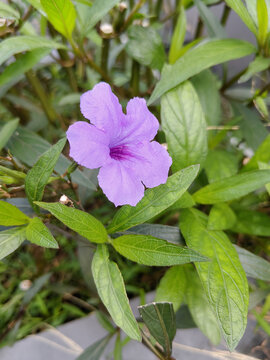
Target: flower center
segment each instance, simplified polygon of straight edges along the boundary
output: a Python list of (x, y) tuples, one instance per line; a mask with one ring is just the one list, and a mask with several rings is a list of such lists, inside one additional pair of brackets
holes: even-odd
[(128, 159), (131, 155), (129, 151), (128, 152), (128, 147), (124, 145), (117, 145), (119, 146), (115, 146), (111, 148), (110, 149), (110, 154), (111, 158), (116, 159), (114, 160), (119, 160)]

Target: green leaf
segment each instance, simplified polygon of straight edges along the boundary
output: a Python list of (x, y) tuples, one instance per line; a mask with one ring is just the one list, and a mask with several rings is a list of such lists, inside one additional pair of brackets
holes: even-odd
[(187, 282), (186, 297), (187, 304), (193, 319), (198, 327), (202, 332), (206, 336), (207, 336), (214, 345), (218, 345), (220, 343), (221, 337), (219, 326), (216, 319), (215, 315), (209, 303), (205, 292), (203, 288), (199, 278), (195, 270), (191, 267), (185, 267), (186, 273)]
[(130, 337), (141, 342), (141, 336), (139, 328), (134, 316), (131, 310), (128, 299), (127, 297), (123, 280), (121, 273), (116, 263), (109, 260), (109, 253), (106, 245), (98, 245), (92, 263), (92, 270), (95, 283), (100, 297), (117, 326), (118, 326)]
[(32, 218), (29, 224), (26, 228), (26, 238), (31, 242), (39, 246), (41, 246), (47, 248), (57, 248), (59, 247), (57, 242), (52, 235), (48, 229), (38, 217)]
[(31, 170), (27, 174), (25, 181), (25, 190), (29, 201), (33, 206), (34, 210), (37, 211), (38, 207), (33, 202), (42, 200), (43, 195), (45, 187), (48, 182), (51, 175), (60, 155), (64, 147), (66, 142), (66, 137), (60, 140), (42, 155), (37, 161)]
[(208, 154), (204, 165), (207, 176), (209, 183), (212, 183), (232, 176), (237, 174), (238, 170), (238, 160), (235, 154), (229, 152), (224, 150), (211, 150)]
[[(266, 163), (258, 161), (259, 169), (261, 170), (265, 170), (269, 169), (270, 171), (270, 165)], [(269, 195), (270, 195), (270, 183), (266, 183), (268, 184), (265, 184), (265, 187)]]
[(242, 0), (225, 0), (226, 4), (234, 10), (246, 25), (252, 33), (256, 35), (257, 34), (257, 30), (255, 25), (249, 13), (243, 3)]
[(0, 150), (2, 150), (5, 146), (14, 132), (17, 128), (19, 123), (19, 119), (15, 119), (9, 121), (3, 125), (0, 131)]
[(257, 8), (258, 26), (258, 37), (260, 45), (263, 47), (265, 43), (267, 38), (268, 26), (268, 11), (265, 0), (256, 0), (257, 4)]
[(213, 206), (210, 211), (208, 221), (207, 228), (210, 230), (224, 230), (229, 229), (233, 226), (236, 221), (236, 216), (232, 209), (225, 203), (221, 203)]
[(212, 39), (214, 40), (204, 41), (187, 52), (172, 65), (165, 65), (162, 71), (161, 79), (157, 84), (148, 102), (148, 106), (156, 100), (165, 93), (191, 77), (212, 66), (231, 60), (240, 58), (256, 52), (256, 48), (251, 44), (242, 40), (230, 39)]
[(77, 360), (99, 360), (106, 347), (108, 343), (111, 338), (111, 336), (110, 334), (95, 342), (90, 346), (84, 350), (80, 356), (75, 359)]
[(245, 234), (259, 236), (270, 236), (270, 217), (266, 214), (261, 212), (250, 210), (245, 209), (241, 210), (235, 211), (237, 217), (237, 221), (229, 228), (236, 233)]
[(197, 252), (192, 251), (188, 248), (179, 246), (160, 239), (145, 235), (124, 235), (113, 240), (112, 244), (119, 253), (129, 259), (140, 264), (151, 266), (165, 266), (178, 265), (196, 261), (207, 261), (208, 259)]
[(247, 276), (253, 278), (258, 279), (269, 282), (270, 276), (270, 262), (252, 253), (247, 250), (240, 247), (236, 245), (234, 245), (238, 254), (241, 263), (245, 271)]
[(89, 14), (89, 19), (87, 23), (87, 27), (85, 29), (85, 34), (89, 32), (97, 23), (98, 22), (118, 3), (121, 1), (119, 0), (95, 0), (92, 6), (91, 7)]
[(266, 184), (270, 182), (270, 170), (257, 170), (253, 171), (250, 171), (217, 181), (204, 187), (196, 192), (193, 196), (195, 201), (201, 204), (213, 204), (232, 200), (237, 199), (246, 195), (260, 188)]
[(47, 15), (48, 19), (56, 30), (67, 38), (70, 39), (75, 26), (76, 14), (74, 6), (71, 0), (41, 0), (41, 4)]
[(186, 17), (185, 10), (183, 6), (181, 6), (176, 25), (173, 34), (171, 41), (171, 43), (169, 53), (169, 63), (172, 64), (181, 56), (181, 50), (184, 42), (186, 31)]
[(177, 265), (179, 266), (174, 266), (167, 270), (165, 274), (162, 278), (158, 286), (156, 291), (155, 302), (160, 302), (164, 301), (172, 303), (175, 312), (178, 310), (183, 301), (186, 290), (187, 283), (186, 276), (183, 265)]
[(244, 171), (248, 171), (258, 169), (258, 162), (263, 162), (268, 163), (270, 160), (270, 134), (269, 134), (260, 145), (257, 149), (254, 155), (251, 159), (241, 170), (244, 172)]
[(92, 242), (98, 243), (102, 243), (107, 242), (108, 236), (106, 230), (100, 221), (99, 222), (96, 218), (89, 214), (80, 210), (58, 203), (34, 202), (39, 206), (48, 211), (68, 227), (87, 239)]
[(36, 36), (28, 36), (24, 35), (26, 36), (21, 36), (11, 37), (4, 40), (0, 43), (0, 65), (5, 61), (14, 55), (26, 51), (30, 51), (39, 48), (46, 48), (53, 49), (66, 48), (66, 46), (44, 37)]
[(140, 313), (140, 314), (150, 333), (161, 346), (163, 347), (166, 358), (170, 358), (171, 353), (172, 349), (172, 342), (175, 336), (176, 332), (176, 328), (175, 315), (172, 304), (167, 302), (162, 302), (160, 303), (152, 303), (137, 307)]
[(191, 78), (191, 81), (196, 91), (200, 101), (202, 108), (204, 112), (206, 123), (209, 125), (217, 125), (222, 121), (221, 112), (221, 101), (216, 76), (208, 69), (198, 74)]
[(207, 216), (201, 212), (195, 209), (187, 209), (182, 211), (180, 221), (181, 230), (189, 247), (196, 251), (200, 251), (204, 256), (208, 256), (212, 261), (206, 262), (195, 263), (199, 275), (205, 290), (209, 302), (215, 315), (230, 350), (233, 350), (238, 343), (244, 333), (247, 321), (248, 303), (248, 285), (247, 280), (236, 251), (225, 233), (221, 231), (212, 231), (207, 229)]
[(30, 219), (28, 216), (27, 216), (22, 212), (15, 206), (5, 201), (0, 200), (0, 225), (4, 226), (8, 226), (23, 225), (29, 223)]
[(146, 190), (144, 197), (135, 207), (127, 205), (122, 207), (116, 214), (108, 228), (108, 232), (112, 233), (125, 230), (133, 226), (143, 223), (157, 215), (170, 206), (181, 197), (181, 195), (185, 192), (197, 175), (199, 169), (199, 165), (194, 165), (180, 171), (169, 177), (166, 184), (161, 185), (155, 188)]
[(1, 2), (0, 5), (0, 18), (7, 19), (15, 20), (19, 20), (20, 19), (20, 15), (19, 12), (9, 5), (3, 2)]
[(172, 169), (175, 172), (187, 166), (199, 163), (202, 164), (206, 158), (207, 150), (207, 137), (206, 124), (202, 108), (199, 99), (195, 90), (190, 82), (184, 82), (174, 89), (162, 96), (161, 103), (161, 111), (162, 127), (165, 133), (168, 146), (168, 150), (173, 160)]
[(129, 28), (128, 33), (129, 40), (126, 46), (126, 50), (130, 57), (134, 58), (137, 61), (143, 65), (149, 66), (152, 68), (161, 70), (163, 66), (166, 59), (166, 56), (161, 37), (160, 36), (157, 31), (149, 27), (145, 28), (141, 26), (134, 25)]
[(48, 281), (50, 278), (52, 274), (51, 273), (47, 273), (47, 274), (41, 276), (36, 279), (35, 280), (33, 284), (29, 289), (24, 295), (22, 302), (22, 305), (26, 305), (30, 303), (31, 301), (35, 296), (43, 287)]
[(13, 79), (20, 76), (26, 72), (31, 69), (44, 57), (50, 53), (51, 49), (46, 49), (40, 48), (42, 49), (36, 49), (27, 53), (22, 55), (4, 69), (0, 76), (0, 86), (2, 86), (8, 83)]
[[(41, 155), (46, 151), (51, 148), (51, 144), (35, 133), (24, 128), (19, 127), (13, 135), (7, 145), (13, 155), (24, 163), (29, 166), (33, 166)], [(94, 190), (97, 188), (94, 184), (83, 172), (77, 169), (71, 174), (71, 178), (73, 182), (88, 188), (90, 190)], [(59, 173), (64, 173), (71, 163), (65, 156), (61, 154), (57, 163), (55, 167), (55, 171)]]
[(0, 231), (0, 260), (7, 256), (18, 248), (26, 238), (25, 235), (25, 227), (15, 227), (17, 228), (12, 228), (4, 231)]
[(145, 223), (147, 224), (136, 225), (138, 226), (133, 227), (126, 231), (127, 234), (132, 234), (149, 235), (156, 238), (165, 240), (178, 244), (183, 244), (181, 239), (180, 232), (178, 227), (165, 225), (155, 224), (149, 224)]
[(199, 14), (205, 25), (206, 26), (209, 37), (216, 38), (226, 38), (227, 36), (226, 32), (224, 28), (220, 23), (218, 19), (210, 9), (206, 6), (202, 0), (194, 0), (194, 2), (199, 12)]
[(257, 56), (253, 61), (249, 63), (248, 67), (244, 74), (242, 75), (238, 81), (238, 83), (242, 83), (247, 81), (254, 75), (269, 68), (270, 64), (270, 59), (261, 56)]

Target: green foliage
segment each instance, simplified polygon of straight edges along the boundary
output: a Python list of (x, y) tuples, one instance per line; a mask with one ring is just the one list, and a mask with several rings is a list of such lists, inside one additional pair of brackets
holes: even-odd
[(76, 360), (99, 360), (106, 347), (111, 337), (112, 336), (108, 335), (97, 341), (93, 344), (84, 350), (83, 352)]
[(177, 21), (171, 41), (171, 44), (169, 54), (169, 63), (172, 64), (181, 56), (181, 52), (185, 37), (186, 31), (186, 17), (185, 10), (183, 6), (181, 6), (179, 12), (178, 18)]
[(238, 170), (238, 162), (237, 157), (233, 154), (223, 150), (212, 150), (208, 153), (204, 167), (209, 183), (212, 183), (232, 176), (237, 174)]
[(211, 209), (209, 215), (207, 227), (210, 230), (224, 230), (232, 228), (236, 222), (236, 216), (233, 210), (231, 209), (227, 203), (221, 203), (214, 205)]
[(38, 217), (36, 217), (31, 220), (29, 224), (26, 228), (26, 238), (31, 242), (40, 246), (48, 248), (58, 248), (58, 245), (56, 241), (48, 229)]
[(23, 225), (29, 223), (30, 219), (28, 216), (27, 216), (22, 212), (15, 206), (9, 203), (4, 201), (0, 201), (0, 225), (6, 226), (10, 226)]
[(18, 127), (19, 119), (14, 119), (4, 124), (1, 129), (0, 134), (0, 151), (5, 146), (9, 139), (17, 128)]
[(0, 260), (7, 256), (18, 248), (26, 238), (25, 229), (26, 231), (25, 227), (17, 227), (6, 230), (0, 232)]

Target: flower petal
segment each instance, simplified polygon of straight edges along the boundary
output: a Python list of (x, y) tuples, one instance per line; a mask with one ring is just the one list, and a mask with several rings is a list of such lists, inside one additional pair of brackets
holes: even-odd
[(157, 142), (153, 141), (154, 142), (144, 142), (141, 146), (137, 146), (136, 154), (138, 159), (134, 165), (134, 171), (136, 167), (136, 172), (146, 187), (151, 188), (158, 186), (158, 185), (166, 183), (168, 176), (169, 169), (172, 163), (172, 160), (167, 151), (164, 147)]
[(151, 141), (155, 136), (157, 132), (159, 127), (159, 123), (155, 116), (147, 109), (146, 101), (142, 98), (137, 97), (130, 100), (127, 105), (127, 114), (125, 120), (123, 131), (125, 141), (130, 142), (142, 141), (146, 140)]
[(98, 128), (104, 130), (109, 133), (111, 137), (117, 136), (118, 133), (121, 132), (121, 123), (124, 119), (125, 115), (123, 114), (121, 105), (119, 103), (118, 99), (112, 92), (111, 88), (107, 83), (101, 82), (94, 86), (92, 90), (86, 92), (81, 96), (80, 101), (80, 105), (81, 111), (85, 118), (89, 120)]
[(94, 169), (99, 167), (111, 161), (111, 159), (109, 155), (110, 151), (108, 144), (109, 144), (109, 140), (108, 136), (105, 132), (86, 122), (80, 121), (70, 126), (67, 132), (67, 137), (70, 144), (70, 156), (78, 163), (90, 169)]
[(125, 166), (124, 162), (113, 160), (111, 163), (101, 168), (98, 176), (99, 184), (103, 191), (110, 201), (112, 201), (116, 206), (128, 204), (134, 206), (141, 200), (144, 194), (144, 186), (140, 180), (135, 174), (133, 170)]

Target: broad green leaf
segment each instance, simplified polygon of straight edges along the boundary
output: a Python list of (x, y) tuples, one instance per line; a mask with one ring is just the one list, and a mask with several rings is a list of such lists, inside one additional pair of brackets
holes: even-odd
[(204, 255), (209, 257), (212, 261), (206, 262), (195, 263), (199, 275), (207, 295), (208, 300), (217, 319), (222, 332), (230, 350), (233, 350), (238, 343), (244, 333), (247, 321), (248, 303), (248, 285), (247, 280), (236, 251), (225, 233), (221, 231), (212, 231), (207, 229), (207, 216), (201, 212), (195, 209), (187, 209), (182, 211), (180, 221), (180, 227), (182, 232), (189, 247), (196, 251), (200, 251)]
[(128, 33), (129, 40), (125, 48), (130, 57), (134, 58), (137, 61), (143, 65), (149, 66), (152, 68), (161, 70), (163, 66), (166, 59), (166, 56), (161, 37), (160, 36), (157, 31), (149, 27), (147, 29), (141, 26), (135, 25), (129, 28)]
[(26, 228), (26, 238), (31, 242), (37, 245), (47, 248), (57, 248), (59, 247), (57, 242), (54, 238), (51, 233), (48, 229), (38, 217), (34, 217)]
[(99, 360), (106, 347), (108, 343), (111, 338), (111, 336), (110, 334), (95, 342), (90, 346), (84, 350), (80, 356), (75, 359), (77, 360)]
[(106, 230), (100, 221), (99, 222), (96, 218), (89, 214), (80, 210), (58, 203), (34, 202), (39, 206), (48, 211), (68, 227), (92, 242), (98, 243), (102, 243), (107, 242), (108, 236)]
[(197, 175), (199, 169), (199, 165), (194, 165), (180, 171), (169, 177), (166, 184), (161, 185), (155, 188), (146, 190), (145, 193), (144, 198), (134, 207), (127, 205), (122, 207), (116, 214), (108, 228), (108, 232), (112, 233), (125, 230), (133, 226), (143, 223), (157, 215), (177, 201), (190, 185)]
[(238, 254), (241, 263), (245, 271), (247, 276), (253, 278), (258, 279), (269, 282), (270, 276), (270, 262), (252, 253), (247, 250), (240, 247), (236, 245), (234, 245)]
[(174, 226), (163, 225), (157, 224), (142, 224), (131, 228), (124, 233), (128, 234), (132, 234), (149, 235), (156, 238), (165, 240), (178, 244), (183, 244), (180, 234), (179, 228)]
[(66, 138), (63, 138), (54, 145), (41, 156), (32, 168), (27, 174), (25, 181), (25, 188), (26, 194), (30, 203), (32, 204), (35, 211), (39, 209), (35, 204), (34, 206), (34, 201), (38, 201), (42, 200), (43, 195), (45, 187), (48, 182), (51, 175), (60, 155), (64, 147), (66, 142)]
[[(265, 170), (269, 169), (270, 171), (270, 165), (266, 163), (259, 161), (258, 160), (258, 165), (260, 170)], [(268, 184), (265, 184), (265, 187), (269, 195), (270, 195), (270, 183), (266, 183)]]
[(261, 56), (257, 56), (253, 61), (249, 63), (248, 67), (244, 74), (242, 75), (238, 81), (238, 83), (242, 83), (247, 81), (254, 75), (269, 68), (270, 64), (270, 59)]
[(242, 1), (243, 0), (225, 0), (225, 1), (229, 7), (231, 7), (238, 15), (241, 19), (246, 25), (252, 33), (256, 35), (257, 34), (257, 30), (252, 18), (246, 8)]
[(179, 58), (181, 54), (181, 50), (184, 42), (186, 31), (186, 17), (185, 10), (183, 6), (181, 6), (176, 25), (173, 34), (171, 41), (171, 43), (169, 53), (169, 63), (172, 64)]
[(0, 131), (0, 150), (2, 150), (5, 146), (14, 132), (17, 128), (19, 123), (19, 119), (15, 119), (7, 122), (3, 125)]
[(179, 210), (179, 209), (192, 207), (196, 204), (195, 203), (192, 196), (187, 190), (174, 204), (167, 209), (169, 211)]
[(19, 12), (9, 5), (3, 2), (0, 2), (0, 18), (7, 19), (15, 20), (19, 20), (20, 19), (20, 15)]
[[(52, 145), (44, 139), (35, 133), (24, 128), (19, 127), (13, 135), (7, 145), (7, 147), (11, 152), (14, 156), (29, 166), (33, 166), (41, 155), (46, 151), (51, 148)], [(77, 169), (71, 174), (71, 178), (73, 182), (88, 188), (90, 190), (95, 190), (96, 188), (95, 184), (81, 171)], [(55, 167), (55, 171), (59, 173), (64, 173), (71, 163), (62, 153)]]
[(117, 326), (118, 326), (130, 337), (138, 341), (141, 341), (141, 336), (139, 328), (134, 316), (131, 310), (128, 299), (127, 297), (123, 280), (121, 273), (116, 263), (109, 260), (109, 253), (106, 245), (103, 244), (98, 246), (92, 262), (92, 270), (95, 283), (100, 297)]
[(207, 137), (206, 124), (202, 108), (199, 99), (195, 90), (190, 82), (184, 82), (174, 89), (162, 96), (161, 103), (161, 111), (162, 127), (165, 133), (168, 146), (168, 150), (173, 160), (172, 169), (174, 172), (193, 164), (202, 164), (206, 158), (207, 150)]
[(194, 0), (194, 2), (199, 12), (199, 14), (205, 25), (206, 26), (209, 37), (216, 38), (226, 38), (227, 36), (226, 32), (224, 28), (220, 23), (218, 19), (210, 9), (206, 6), (202, 0)]
[(195, 201), (201, 204), (213, 204), (232, 200), (237, 199), (246, 195), (260, 188), (266, 184), (270, 182), (270, 170), (255, 170), (240, 174), (227, 178), (217, 181), (204, 187), (196, 192), (193, 196)]
[(267, 38), (268, 24), (268, 11), (265, 0), (256, 0), (257, 4), (257, 8), (258, 26), (258, 37), (260, 45), (263, 47), (265, 43)]
[(113, 240), (112, 243), (117, 252), (129, 259), (140, 264), (151, 266), (167, 266), (178, 265), (196, 261), (207, 261), (208, 259), (197, 252), (191, 251), (190, 249), (168, 242), (164, 240), (145, 235), (123, 235)]
[(235, 154), (229, 152), (224, 150), (212, 150), (208, 152), (204, 167), (206, 172), (209, 183), (212, 183), (232, 176), (238, 173), (238, 160)]
[(230, 208), (228, 204), (224, 203), (220, 203), (213, 206), (210, 211), (208, 221), (207, 228), (210, 230), (224, 230), (229, 229), (235, 224), (236, 220), (236, 216), (232, 209)]
[(168, 302), (162, 302), (158, 303), (152, 303), (137, 307), (142, 318), (150, 333), (155, 339), (163, 348), (166, 358), (170, 358), (171, 353), (172, 349), (172, 342), (175, 336), (176, 332), (176, 328), (175, 315), (172, 304)]
[(22, 227), (18, 227), (9, 229), (4, 231), (0, 231), (0, 260), (7, 256), (18, 248), (26, 238), (25, 235), (25, 228), (24, 226)]
[(212, 39), (214, 40), (204, 41), (187, 52), (172, 65), (165, 65), (162, 71), (161, 79), (157, 84), (148, 102), (148, 106), (156, 100), (165, 93), (191, 77), (212, 66), (231, 60), (240, 58), (256, 52), (256, 48), (251, 44), (242, 40), (230, 39)]
[(156, 290), (155, 302), (160, 302), (164, 301), (172, 303), (175, 312), (178, 310), (183, 301), (186, 290), (187, 283), (186, 276), (183, 265), (178, 265), (172, 267), (166, 271), (165, 275), (162, 278)]
[(27, 216), (22, 212), (15, 206), (5, 201), (0, 200), (0, 225), (4, 226), (8, 226), (23, 225), (29, 223), (30, 219), (28, 216)]
[(206, 336), (207, 336), (214, 345), (218, 345), (220, 343), (221, 337), (219, 326), (216, 319), (215, 315), (208, 301), (205, 291), (195, 270), (191, 267), (185, 267), (186, 278), (187, 278), (186, 300), (188, 307), (193, 319), (198, 327), (202, 332)]
[(70, 39), (75, 26), (76, 12), (73, 4), (71, 0), (41, 0), (41, 4), (48, 17), (48, 19), (57, 31), (59, 32), (67, 38)]
[(270, 134), (269, 134), (260, 145), (257, 149), (254, 155), (251, 159), (242, 169), (243, 173), (245, 171), (248, 171), (258, 169), (258, 162), (262, 162), (267, 163), (270, 161)]
[(87, 33), (108, 13), (116, 4), (120, 2), (120, 0), (95, 0), (92, 6), (91, 5), (91, 10), (89, 13), (89, 21), (87, 22), (87, 26), (85, 30), (85, 33)]
[(14, 55), (26, 51), (30, 51), (39, 48), (46, 48), (53, 49), (66, 48), (66, 46), (50, 39), (44, 37), (36, 36), (28, 36), (23, 36), (10, 37), (4, 40), (0, 44), (0, 65), (5, 61)]
[(196, 91), (200, 101), (202, 108), (204, 112), (205, 118), (207, 125), (217, 125), (222, 121), (221, 114), (221, 101), (219, 92), (217, 82), (216, 76), (208, 69), (198, 74), (191, 78), (191, 81)]
[(270, 218), (267, 214), (260, 212), (246, 209), (235, 211), (237, 217), (237, 221), (231, 226), (231, 230), (237, 233), (259, 236), (270, 236)]
[(39, 48), (24, 54), (17, 58), (14, 62), (7, 66), (1, 74), (0, 77), (0, 86), (2, 86), (6, 84), (12, 80), (13, 79), (20, 76), (26, 72), (34, 67), (41, 59), (47, 55), (48, 55), (51, 50), (52, 49), (47, 49)]

